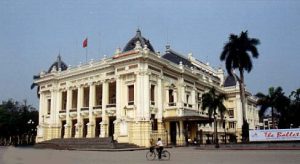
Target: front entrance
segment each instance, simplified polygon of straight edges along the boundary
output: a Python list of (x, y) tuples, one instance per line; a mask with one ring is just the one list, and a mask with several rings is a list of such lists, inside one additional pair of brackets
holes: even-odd
[(87, 125), (89, 121), (89, 119), (83, 119), (83, 137), (84, 139), (87, 135), (87, 131), (88, 127), (87, 126), (89, 125)]
[(67, 123), (66, 122), (64, 119), (61, 123), (61, 138), (64, 138), (65, 130), (65, 126), (63, 126)]
[(177, 126), (178, 122), (173, 122), (175, 121), (171, 122), (170, 123), (170, 140), (172, 145), (176, 145), (177, 144), (176, 140), (177, 130)]
[(109, 133), (108, 133), (110, 138), (111, 136), (113, 139), (114, 129), (114, 123), (113, 123), (116, 119), (116, 117), (109, 117)]
[(95, 123), (96, 123), (95, 128), (95, 137), (99, 137), (101, 130), (100, 122), (101, 123), (102, 122), (102, 118), (96, 118)]

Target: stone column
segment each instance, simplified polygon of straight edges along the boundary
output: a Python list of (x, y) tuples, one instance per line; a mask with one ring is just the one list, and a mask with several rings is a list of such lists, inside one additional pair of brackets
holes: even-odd
[(194, 86), (193, 89), (191, 93), (191, 104), (193, 105), (193, 109), (197, 109), (196, 106), (197, 108), (196, 103), (196, 95), (195, 91), (196, 89)]
[(158, 79), (156, 92), (155, 93), (155, 98), (157, 105), (158, 110), (157, 115), (158, 120), (162, 120), (163, 114), (163, 90), (164, 92), (162, 85), (162, 77), (159, 77)]
[(80, 115), (82, 106), (83, 104), (83, 88), (84, 87), (80, 86), (78, 88), (77, 104), (77, 124), (75, 125), (76, 127), (75, 134), (75, 138), (81, 138), (82, 136), (82, 120)]
[(89, 92), (89, 121), (88, 125), (87, 138), (91, 138), (95, 137), (95, 133), (94, 129), (95, 125), (95, 120), (93, 116), (93, 108), (95, 105), (95, 85), (92, 83), (90, 83)]
[(101, 129), (100, 136), (98, 137), (107, 137), (108, 135), (108, 122), (107, 118), (108, 119), (106, 115), (106, 106), (108, 103), (108, 83), (107, 81), (103, 81), (102, 86), (102, 122), (100, 123)]
[(71, 124), (70, 114), (70, 110), (72, 107), (72, 90), (73, 89), (69, 88), (67, 90), (67, 98), (66, 113), (66, 118), (65, 133), (64, 138), (70, 138), (71, 136), (71, 132), (70, 134), (71, 128), (71, 126), (72, 122)]
[(116, 119), (120, 119), (122, 112), (122, 104), (120, 103), (122, 103), (121, 99), (122, 101), (122, 80), (120, 76), (117, 76), (116, 79)]

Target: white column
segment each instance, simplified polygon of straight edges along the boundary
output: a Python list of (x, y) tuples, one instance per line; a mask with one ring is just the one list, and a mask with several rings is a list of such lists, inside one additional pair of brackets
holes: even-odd
[(143, 84), (144, 84), (142, 88), (144, 88), (140, 91), (142, 92), (142, 97), (141, 101), (143, 105), (143, 117), (147, 119), (146, 120), (150, 119), (150, 112), (149, 114), (150, 106), (150, 87), (149, 74), (147, 73), (146, 72), (143, 76), (143, 81), (140, 82)]
[[(160, 76), (158, 79), (156, 92), (155, 93), (155, 99), (157, 104), (158, 112), (158, 119), (160, 119), (161, 120), (163, 116), (162, 113), (163, 109), (163, 93), (164, 91), (162, 85), (162, 80)], [(166, 99), (164, 99), (165, 103), (166, 101)]]
[(191, 93), (191, 104), (193, 105), (193, 109), (197, 109), (196, 106), (197, 108), (196, 103), (196, 95), (195, 91), (196, 89), (194, 86), (193, 89)]
[(89, 89), (89, 119), (88, 128), (87, 137), (89, 138), (94, 137), (95, 131), (94, 132), (95, 121), (93, 115), (93, 108), (95, 105), (95, 85), (92, 83), (91, 82)]
[(121, 102), (122, 98), (122, 80), (120, 76), (118, 77), (116, 77), (116, 119), (119, 119), (121, 117), (122, 111), (122, 103), (121, 105), (122, 101)]
[(136, 111), (136, 119), (141, 119), (142, 117), (142, 109), (143, 105), (141, 101), (143, 95), (141, 95), (143, 88), (142, 90), (141, 81), (142, 81), (139, 71), (136, 75), (136, 84), (135, 82), (136, 86), (135, 84), (136, 90), (135, 88), (135, 93), (134, 98), (135, 96), (135, 103), (137, 104), (135, 104), (137, 108)]
[(107, 127), (108, 121), (106, 117), (106, 106), (108, 103), (108, 82), (104, 81), (103, 80), (102, 87), (102, 122), (100, 124), (101, 128), (100, 137), (107, 137), (108, 135), (108, 131)]
[(79, 138), (82, 137), (82, 122), (80, 114), (83, 103), (83, 87), (79, 86), (81, 87), (78, 87), (77, 105), (77, 122), (76, 127), (75, 138)]
[(48, 123), (53, 124), (55, 123), (55, 118), (56, 104), (56, 92), (58, 92), (54, 89), (52, 89), (51, 92), (51, 102), (50, 117), (50, 122)]
[(70, 138), (71, 136), (70, 129), (71, 131), (71, 126), (72, 122), (71, 124), (70, 114), (70, 110), (72, 107), (72, 90), (73, 89), (69, 88), (67, 90), (67, 97), (66, 112), (66, 121), (65, 130), (65, 134), (64, 138)]
[(56, 125), (60, 125), (59, 112), (62, 108), (62, 104), (61, 106), (62, 102), (61, 100), (62, 98), (62, 91), (57, 90), (56, 96), (57, 94), (56, 100), (56, 104), (55, 119), (55, 123)]

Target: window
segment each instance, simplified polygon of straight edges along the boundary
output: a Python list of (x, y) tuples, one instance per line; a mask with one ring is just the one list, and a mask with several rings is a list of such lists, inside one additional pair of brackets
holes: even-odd
[(61, 107), (62, 109), (60, 110), (66, 110), (67, 102), (67, 92), (65, 91), (62, 92), (62, 95), (61, 104), (62, 102)]
[(98, 106), (102, 105), (102, 85), (96, 85), (96, 97), (95, 98), (96, 106)]
[(228, 109), (229, 118), (234, 118), (234, 109)]
[(83, 99), (83, 107), (89, 107), (89, 87), (85, 87), (83, 90), (84, 93), (82, 94), (84, 94)]
[(155, 97), (154, 99), (155, 95), (155, 85), (151, 85), (150, 92), (150, 101), (151, 105), (155, 105)]
[(189, 104), (189, 96), (191, 95), (187, 94), (186, 95), (186, 103)]
[(49, 114), (50, 116), (51, 110), (51, 99), (47, 99), (47, 114)]
[(152, 126), (152, 130), (158, 130), (157, 118), (156, 120), (155, 115), (156, 114), (151, 114), (151, 120), (150, 118)]
[(235, 127), (235, 123), (233, 122), (229, 122), (229, 127), (230, 129), (234, 129)]
[(169, 89), (169, 103), (173, 103), (174, 101), (173, 89)]
[(134, 103), (134, 85), (129, 85), (128, 88), (128, 105), (133, 105)]
[(111, 82), (113, 83), (109, 83), (109, 104), (116, 104), (116, 82)]
[(77, 90), (73, 90), (72, 93), (72, 109), (76, 109), (77, 107), (77, 100), (78, 94), (78, 90), (76, 89)]

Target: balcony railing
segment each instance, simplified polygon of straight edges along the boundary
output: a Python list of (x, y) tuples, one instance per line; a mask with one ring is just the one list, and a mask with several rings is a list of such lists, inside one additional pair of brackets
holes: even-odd
[(129, 100), (128, 105), (134, 105), (134, 101), (130, 101)]
[(88, 111), (89, 109), (89, 107), (83, 107), (82, 106), (81, 111)]
[(105, 106), (108, 108), (116, 107), (116, 104), (109, 104)]
[(60, 110), (59, 113), (66, 113), (66, 110), (64, 109), (62, 110)]
[(102, 109), (102, 105), (97, 105), (92, 108), (94, 109)]
[(171, 106), (176, 106), (176, 103), (174, 102), (169, 102), (168, 105)]
[(68, 111), (73, 112), (77, 112), (77, 109), (71, 109)]

